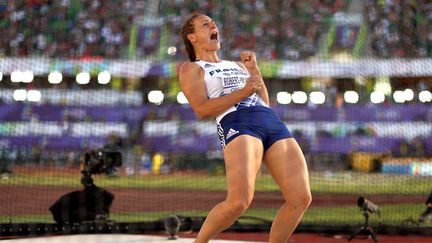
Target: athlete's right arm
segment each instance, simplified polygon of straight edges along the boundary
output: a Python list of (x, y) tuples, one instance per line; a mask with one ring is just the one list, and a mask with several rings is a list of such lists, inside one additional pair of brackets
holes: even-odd
[(185, 62), (181, 67), (179, 71), (179, 76), (180, 88), (188, 100), (192, 108), (197, 115), (199, 119), (209, 118), (218, 116), (237, 103), (256, 92), (260, 88), (259, 84), (259, 80), (254, 81), (248, 80), (244, 88), (233, 92), (225, 96), (209, 99), (207, 95), (206, 85), (204, 79), (204, 71), (198, 64), (191, 62)]

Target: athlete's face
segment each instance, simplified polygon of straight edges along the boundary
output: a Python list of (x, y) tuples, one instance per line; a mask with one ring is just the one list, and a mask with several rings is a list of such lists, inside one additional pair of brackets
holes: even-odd
[(211, 51), (215, 51), (220, 49), (219, 34), (218, 29), (214, 21), (209, 17), (204, 15), (200, 15), (194, 19), (194, 23), (195, 31), (194, 33), (189, 35), (188, 37), (195, 47), (196, 48), (202, 48)]

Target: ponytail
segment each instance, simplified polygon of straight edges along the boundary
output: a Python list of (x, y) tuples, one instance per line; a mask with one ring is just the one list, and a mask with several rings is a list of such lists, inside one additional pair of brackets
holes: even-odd
[(181, 32), (182, 37), (184, 42), (186, 52), (187, 52), (189, 59), (192, 62), (196, 61), (196, 56), (194, 48), (192, 44), (188, 38), (187, 39), (188, 34), (194, 33), (195, 32), (195, 28), (193, 22), (193, 20), (197, 17), (203, 15), (201, 14), (194, 14), (186, 20), (182, 27)]

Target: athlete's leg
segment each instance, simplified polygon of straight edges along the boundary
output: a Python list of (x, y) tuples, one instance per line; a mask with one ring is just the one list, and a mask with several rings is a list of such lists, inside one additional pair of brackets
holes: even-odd
[(267, 166), (269, 171), (280, 188), (282, 192), (285, 202), (282, 206), (274, 219), (270, 233), (269, 243), (285, 243), (291, 235), (299, 223), (304, 213), (312, 201), (310, 190), (308, 171), (305, 159), (299, 146), (293, 137), (275, 142), (266, 152), (264, 156), (264, 160)]
[(209, 213), (197, 236), (196, 243), (207, 242), (216, 235), (229, 227), (248, 207), (253, 199), (255, 180), (261, 164), (263, 156), (263, 146), (261, 140), (248, 135), (240, 135), (228, 144), (225, 148), (224, 155), (226, 170), (227, 194), (226, 199), (222, 202), (216, 205)]

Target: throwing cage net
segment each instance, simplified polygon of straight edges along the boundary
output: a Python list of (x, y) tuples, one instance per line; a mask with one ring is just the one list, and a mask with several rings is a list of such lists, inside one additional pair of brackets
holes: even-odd
[[(211, 208), (225, 198), (225, 169), (214, 120), (198, 120), (178, 86), (178, 69), (187, 58), (179, 31), (186, 16), (196, 11), (209, 15), (218, 25), (221, 38), (221, 59), (238, 60), (242, 50), (255, 51), (271, 100), (271, 106), (286, 124), (302, 148), (308, 163), (313, 201), (297, 230), (324, 232), (353, 232), (366, 221), (379, 232), (429, 234), (431, 225), (432, 125), (431, 93), (432, 73), (431, 4), (427, 1), (352, 1), (348, 0), (270, 1), (191, 0), (171, 1), (80, 1), (0, 1), (0, 56), (0, 222), (2, 235), (89, 232), (138, 232), (163, 230), (166, 219), (175, 214), (181, 223), (180, 230), (197, 230)], [(251, 206), (229, 230), (255, 231), (268, 230), (277, 211), (284, 202), (281, 193), (263, 165), (256, 181), (256, 191)]]

